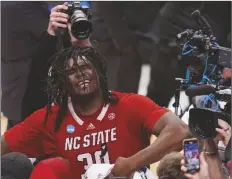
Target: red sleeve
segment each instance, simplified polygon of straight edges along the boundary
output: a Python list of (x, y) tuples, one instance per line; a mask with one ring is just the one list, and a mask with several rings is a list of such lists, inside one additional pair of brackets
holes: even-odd
[[(21, 123), (8, 130), (4, 133), (5, 140), (9, 147), (12, 152), (20, 152), (25, 154), (29, 157), (36, 157), (45, 155), (50, 154), (53, 152), (50, 150), (54, 143), (52, 141), (54, 140), (49, 132), (45, 130), (44, 122), (45, 110), (42, 109), (35, 112), (27, 118)], [(48, 145), (49, 146), (44, 146), (44, 144)]]
[(162, 116), (169, 111), (168, 109), (161, 107), (147, 97), (140, 95), (135, 95), (135, 94), (131, 96), (131, 100), (130, 100), (133, 107), (133, 112), (136, 116), (135, 117), (142, 123), (144, 127), (148, 129), (149, 132), (151, 132), (153, 128), (156, 123), (160, 118)]

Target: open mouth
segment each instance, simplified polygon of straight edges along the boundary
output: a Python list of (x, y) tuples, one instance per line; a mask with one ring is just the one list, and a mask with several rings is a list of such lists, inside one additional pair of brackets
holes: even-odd
[(77, 86), (82, 88), (83, 87), (87, 86), (90, 82), (90, 80), (83, 80), (85, 81), (80, 81), (77, 85)]

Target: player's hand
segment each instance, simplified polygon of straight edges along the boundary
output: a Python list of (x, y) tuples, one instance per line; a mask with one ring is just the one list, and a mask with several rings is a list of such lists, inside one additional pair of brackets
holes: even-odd
[(66, 10), (68, 10), (68, 3), (66, 2), (62, 5), (58, 5), (54, 7), (51, 11), (49, 23), (47, 31), (50, 35), (55, 36), (58, 29), (61, 28), (66, 29), (68, 26), (68, 22), (69, 16), (65, 13), (59, 11)]
[(219, 141), (223, 141), (224, 145), (227, 146), (231, 137), (231, 126), (226, 122), (220, 119), (218, 119), (218, 125), (222, 128), (216, 128), (216, 130), (218, 133), (217, 137), (215, 138)]
[(211, 179), (209, 178), (208, 165), (205, 159), (203, 151), (200, 155), (200, 171), (198, 172), (192, 173), (194, 174), (189, 173), (185, 173), (187, 172), (187, 168), (186, 168), (184, 159), (182, 160), (181, 161), (181, 169), (185, 174), (186, 177), (190, 179)]
[(89, 48), (91, 46), (91, 42), (90, 42), (89, 38), (82, 40), (77, 39), (72, 35), (71, 30), (71, 25), (72, 24), (68, 23), (68, 31), (71, 38), (70, 37), (71, 41), (71, 42), (73, 46), (84, 47), (88, 46)]
[(128, 177), (129, 179), (133, 177), (135, 171), (133, 171), (131, 164), (128, 158), (120, 157), (116, 160), (114, 167), (111, 172), (115, 177)]

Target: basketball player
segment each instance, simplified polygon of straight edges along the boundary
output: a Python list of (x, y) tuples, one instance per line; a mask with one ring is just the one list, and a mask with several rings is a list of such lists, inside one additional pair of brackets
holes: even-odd
[[(85, 171), (94, 163), (110, 163), (115, 164), (112, 173), (116, 176), (130, 176), (136, 170), (149, 165), (160, 160), (166, 154), (172, 151), (181, 150), (182, 146), (182, 140), (186, 138), (189, 133), (188, 126), (183, 123), (177, 116), (168, 110), (159, 106), (146, 97), (135, 94), (122, 93), (114, 91), (109, 91), (107, 84), (106, 71), (106, 62), (93, 47), (76, 48), (72, 47), (59, 52), (56, 56), (51, 68), (48, 80), (47, 90), (49, 101), (46, 107), (35, 112), (24, 121), (6, 132), (1, 138), (1, 155), (13, 152), (19, 152), (25, 154), (29, 157), (36, 157), (48, 155), (52, 157), (61, 157), (68, 160), (71, 168), (73, 178), (84, 178)], [(149, 146), (151, 133), (158, 136), (155, 142)], [(52, 159), (47, 159), (50, 163)]]

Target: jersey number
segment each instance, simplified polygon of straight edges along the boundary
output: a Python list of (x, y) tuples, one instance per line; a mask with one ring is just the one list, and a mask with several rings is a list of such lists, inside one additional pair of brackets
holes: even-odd
[[(101, 160), (101, 156), (100, 158), (102, 152), (101, 151), (97, 151), (93, 154), (87, 153), (81, 154), (77, 156), (77, 160), (80, 162), (84, 162), (87, 164), (84, 167), (85, 170), (89, 170), (88, 169), (91, 165), (95, 163), (97, 164), (106, 163), (110, 163), (109, 159), (109, 155), (108, 152), (106, 153), (102, 159)], [(85, 179), (84, 174), (82, 174), (81, 177), (83, 179)]]

